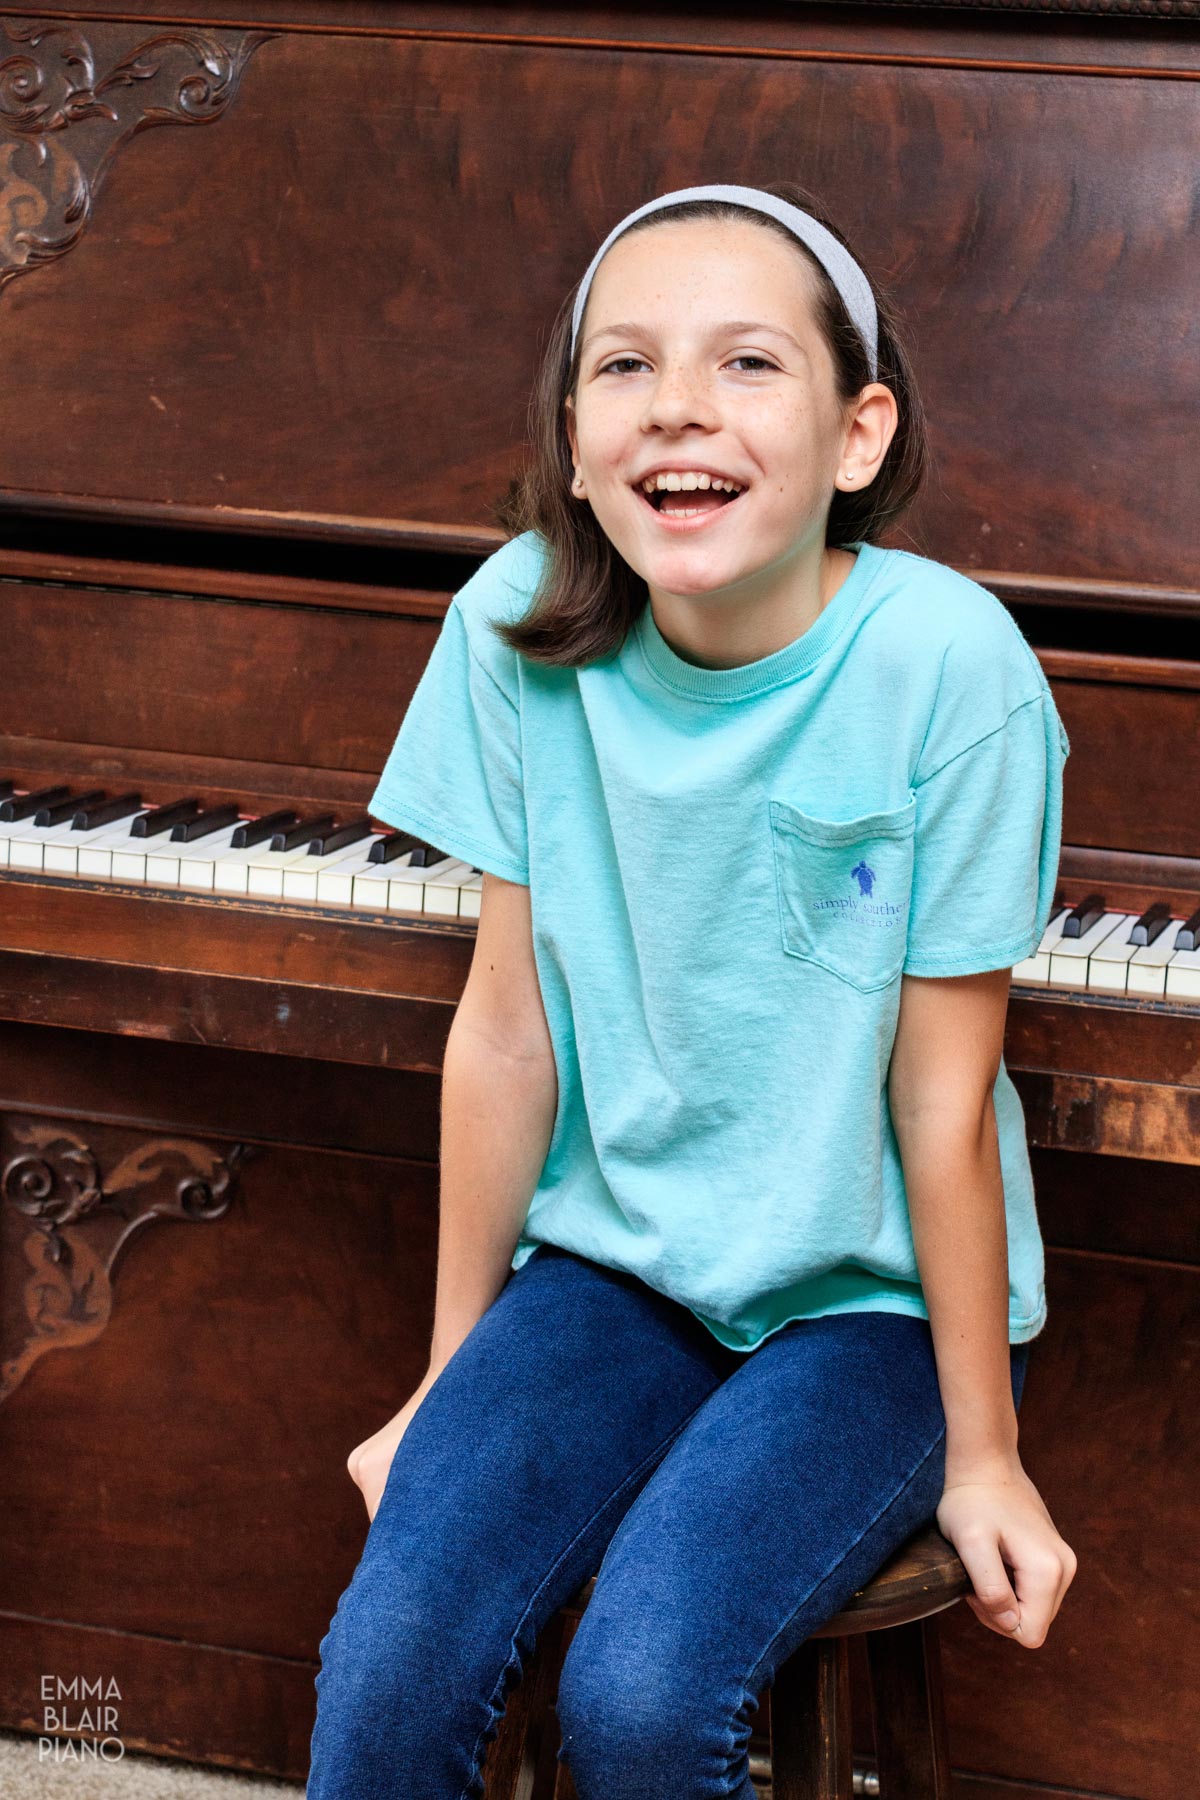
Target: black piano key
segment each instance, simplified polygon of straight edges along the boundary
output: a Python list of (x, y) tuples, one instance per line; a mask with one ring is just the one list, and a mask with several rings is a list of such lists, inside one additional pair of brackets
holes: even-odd
[(451, 853), (430, 845), (423, 845), (419, 852), (415, 851), (411, 859), (411, 866), (428, 867), (451, 858)]
[(1135, 945), (1142, 946), (1152, 944), (1172, 920), (1170, 909), (1166, 903), (1160, 901), (1153, 904), (1143, 912), (1132, 928), (1127, 941)]
[(101, 802), (105, 796), (105, 790), (97, 789), (39, 808), (33, 817), (33, 824), (38, 827), (50, 827), (58, 824), (73, 814), (78, 807)]
[(245, 822), (236, 829), (231, 840), (231, 849), (251, 847), (297, 821), (299, 816), (294, 810), (283, 809)]
[(28, 793), (18, 798), (14, 794), (0, 803), (0, 821), (18, 821), (35, 814), (43, 807), (68, 797), (71, 790), (65, 785), (61, 784)]
[(201, 810), (198, 799), (190, 798), (167, 804), (149, 810), (135, 819), (131, 828), (131, 835), (136, 837), (151, 836), (172, 828), (176, 824), (193, 816)]
[(1200, 906), (1182, 923), (1174, 945), (1175, 950), (1194, 950), (1200, 946)]
[(368, 816), (364, 816), (313, 839), (309, 847), (310, 853), (321, 856), (329, 854), (336, 850), (352, 844), (370, 835), (372, 830)]
[(72, 829), (89, 830), (102, 825), (116, 822), (143, 809), (140, 793), (130, 792), (109, 801), (85, 807), (76, 812), (72, 821)]
[(431, 849), (423, 841), (411, 834), (402, 830), (395, 830), (377, 839), (367, 856), (370, 862), (388, 862), (412, 850), (416, 861), (415, 851)]
[(1063, 938), (1077, 938), (1083, 936), (1104, 914), (1107, 909), (1103, 895), (1098, 893), (1090, 893), (1072, 910), (1064, 922), (1062, 934)]
[(176, 824), (171, 831), (171, 841), (188, 843), (194, 841), (238, 820), (240, 816), (239, 807), (234, 803), (225, 803), (217, 807), (197, 813), (194, 817)]
[(296, 825), (273, 834), (269, 847), (273, 851), (290, 850), (302, 844), (306, 844), (324, 832), (332, 830), (336, 823), (335, 814), (329, 813), (300, 820)]

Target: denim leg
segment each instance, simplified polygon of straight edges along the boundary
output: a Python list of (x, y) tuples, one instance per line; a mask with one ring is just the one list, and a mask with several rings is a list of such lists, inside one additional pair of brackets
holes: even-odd
[(359, 1563), (322, 1642), (307, 1800), (460, 1800), (483, 1793), (482, 1765), (506, 1701), (548, 1619), (598, 1567), (612, 1533), (674, 1438), (739, 1361), (686, 1310), (628, 1275), (546, 1245), (515, 1273), (427, 1393), (400, 1442)]
[[(564, 1661), (557, 1704), (564, 1759), (583, 1800), (753, 1800), (748, 1759), (752, 1712), (783, 1661), (866, 1583), (913, 1532), (933, 1519), (943, 1489), (945, 1425), (929, 1321), (899, 1314), (861, 1312), (793, 1322), (752, 1352), (689, 1421), (628, 1511), (607, 1548), (593, 1596)], [(1010, 1347), (1014, 1399), (1018, 1401), (1029, 1346)]]

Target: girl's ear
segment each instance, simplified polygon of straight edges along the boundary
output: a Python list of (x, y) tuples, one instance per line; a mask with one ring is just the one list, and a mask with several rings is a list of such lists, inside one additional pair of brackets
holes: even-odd
[(576, 423), (572, 398), (568, 395), (564, 400), (565, 423), (570, 447), (572, 463), (576, 465), (576, 472), (573, 477), (572, 493), (579, 498), (587, 497), (582, 476), (578, 471), (578, 455)]

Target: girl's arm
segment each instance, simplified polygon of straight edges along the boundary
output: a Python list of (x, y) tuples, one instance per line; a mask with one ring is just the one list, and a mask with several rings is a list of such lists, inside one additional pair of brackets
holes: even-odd
[[(1076, 1561), (1020, 1463), (1010, 1374), (1006, 1219), (993, 1097), (1002, 1051), (1011, 970), (960, 977), (931, 979), (903, 976), (899, 1019), (888, 1078), (889, 1105), (903, 1165), (915, 1249), (931, 1327), (947, 1428), (945, 1487), (937, 1523), (959, 1553), (975, 1590), (967, 1601), (983, 1624), (1031, 1648), (1041, 1644), (1075, 1573)], [(1013, 1567), (1016, 1593), (1004, 1568)]]
[(439, 1238), (435, 1316), (430, 1361), (432, 1372), (442, 1368), (504, 1287), (521, 1227), (544, 1165), (557, 1110), (557, 1072), (534, 961), (529, 888), (485, 873), (478, 931), (471, 969), (448, 1037), (442, 1082)]
[(373, 1520), (397, 1448), (418, 1408), (450, 1358), (505, 1286), (523, 1219), (543, 1168), (557, 1110), (557, 1073), (534, 963), (529, 889), (485, 873), (477, 938), (470, 972), (448, 1036), (442, 1082), (439, 1234), (435, 1319), (429, 1365), (418, 1387), (386, 1424), (350, 1452), (346, 1464)]

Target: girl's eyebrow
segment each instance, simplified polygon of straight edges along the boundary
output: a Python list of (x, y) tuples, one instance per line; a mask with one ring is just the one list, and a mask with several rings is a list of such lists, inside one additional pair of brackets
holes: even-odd
[[(769, 334), (784, 339), (806, 358), (808, 354), (804, 347), (792, 334), (781, 328), (760, 321), (732, 320), (713, 325), (710, 335), (714, 338), (745, 333)], [(625, 337), (652, 336), (648, 328), (635, 322), (621, 322), (604, 327), (589, 335), (584, 341), (580, 352), (581, 356), (595, 343), (606, 336)]]

